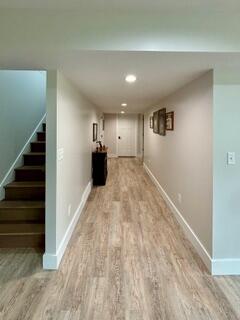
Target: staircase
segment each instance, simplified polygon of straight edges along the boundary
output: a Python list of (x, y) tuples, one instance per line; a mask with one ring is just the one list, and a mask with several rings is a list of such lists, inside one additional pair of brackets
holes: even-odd
[(19, 247), (25, 247), (44, 248), (45, 240), (45, 151), (46, 145), (45, 141), (46, 131), (46, 124), (42, 124), (43, 131), (37, 133), (37, 141), (31, 143), (31, 152), (24, 155), (24, 166), (15, 169), (15, 181), (5, 186), (5, 199), (0, 202), (0, 248)]

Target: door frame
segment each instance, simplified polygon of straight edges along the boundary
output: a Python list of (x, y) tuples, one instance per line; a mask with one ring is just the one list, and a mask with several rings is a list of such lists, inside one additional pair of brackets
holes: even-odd
[(142, 141), (141, 152), (142, 150), (141, 159), (142, 163), (144, 163), (144, 147), (145, 131), (145, 117), (143, 113), (142, 116)]
[[(127, 114), (125, 115), (117, 114), (116, 121), (116, 156), (118, 157), (122, 157), (120, 156), (119, 155), (118, 141), (119, 139), (118, 140), (119, 133), (118, 135), (119, 124), (118, 126), (119, 118), (122, 116), (126, 116)], [(134, 156), (132, 157), (137, 157), (137, 139), (138, 129), (137, 116), (139, 115), (135, 114), (137, 115), (133, 114), (129, 114), (131, 115), (135, 115), (136, 116), (135, 123), (135, 141)]]

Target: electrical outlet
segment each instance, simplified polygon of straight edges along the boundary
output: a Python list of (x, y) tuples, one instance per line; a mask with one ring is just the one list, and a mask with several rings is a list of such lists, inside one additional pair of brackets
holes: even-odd
[(71, 203), (68, 207), (68, 216), (72, 215), (71, 214)]
[(182, 201), (182, 196), (179, 192), (178, 194), (178, 201), (181, 205)]

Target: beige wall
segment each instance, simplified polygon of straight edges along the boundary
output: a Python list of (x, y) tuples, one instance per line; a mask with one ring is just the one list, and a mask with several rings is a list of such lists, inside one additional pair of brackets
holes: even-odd
[[(213, 76), (212, 71), (208, 73), (179, 90), (160, 102), (156, 107), (145, 114), (145, 126), (144, 161), (146, 165), (150, 170), (200, 241), (211, 257), (212, 254), (212, 178), (213, 174), (212, 169), (212, 144), (213, 134), (212, 130), (213, 82)], [(175, 111), (175, 128), (174, 132), (168, 131), (165, 137), (153, 133), (149, 126), (149, 117), (153, 111), (165, 106), (168, 111)], [(179, 193), (182, 198), (181, 204), (179, 200)]]
[(138, 116), (138, 120), (137, 137), (137, 153), (138, 157), (142, 157), (143, 155), (143, 114), (139, 114)]
[[(64, 156), (63, 160), (58, 162), (57, 177), (57, 213), (59, 217), (57, 225), (57, 245), (59, 245), (74, 214), (78, 207), (86, 187), (91, 180), (91, 153), (94, 146), (92, 142), (92, 122), (98, 122), (98, 115), (94, 106), (90, 103), (79, 93), (78, 89), (67, 80), (64, 76), (58, 73), (57, 100), (58, 109), (57, 132), (58, 137), (57, 144), (57, 148), (64, 148)], [(71, 206), (70, 214), (68, 215), (69, 206)]]
[[(61, 74), (57, 72), (50, 72), (48, 78), (47, 139), (47, 176), (46, 231), (46, 251), (44, 260), (46, 268), (54, 268), (58, 266), (67, 243), (72, 231), (72, 227), (76, 221), (76, 217), (81, 210), (81, 205), (84, 201), (91, 184), (91, 153), (96, 144), (92, 142), (92, 122), (100, 122), (101, 115), (97, 110), (79, 91), (72, 83)], [(63, 150), (63, 159), (58, 158), (59, 150)]]

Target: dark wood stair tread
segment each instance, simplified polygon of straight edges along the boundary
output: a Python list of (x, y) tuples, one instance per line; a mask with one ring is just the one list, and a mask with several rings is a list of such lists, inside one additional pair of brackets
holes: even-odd
[(45, 141), (46, 139), (46, 132), (44, 131), (40, 132), (37, 132), (37, 141)]
[(23, 155), (23, 165), (15, 169), (15, 180), (5, 186), (5, 199), (0, 202), (0, 248), (20, 248), (31, 247), (44, 249), (45, 243), (45, 179), (46, 139), (46, 125), (42, 124), (43, 132), (37, 132), (37, 141), (30, 142), (30, 151)]
[(29, 164), (25, 164), (24, 166), (16, 168), (15, 171), (15, 181), (45, 181), (45, 165), (39, 164), (35, 164), (31, 165)]
[(35, 152), (33, 153), (40, 152), (45, 152), (46, 150), (46, 143), (47, 142), (43, 141), (39, 140), (41, 141), (31, 142), (31, 151), (29, 152)]
[(45, 154), (45, 152), (30, 152), (23, 155), (32, 156), (44, 156)]
[(46, 153), (43, 151), (39, 152), (35, 150), (36, 151), (34, 151), (24, 154), (24, 165), (28, 166), (43, 165), (41, 166), (45, 165), (46, 157)]
[(37, 144), (45, 144), (47, 142), (45, 141), (34, 141), (30, 143)]
[[(5, 232), (7, 233), (3, 232), (3, 234), (0, 230), (0, 236), (32, 236), (30, 235), (35, 236), (43, 236), (46, 234), (43, 232)], [(1, 245), (0, 243), (0, 247), (1, 249)]]
[(29, 233), (21, 234), (23, 233), (17, 234), (1, 234), (0, 232), (0, 248), (36, 248), (42, 250), (40, 251), (44, 251), (45, 241), (45, 237), (44, 233)]
[(41, 187), (45, 187), (45, 181), (16, 181), (12, 182), (5, 186), (5, 188), (14, 188), (18, 187), (17, 188), (21, 187), (22, 188)]
[(25, 201), (21, 199), (22, 200), (9, 200), (11, 201), (4, 200), (0, 202), (0, 223), (44, 223), (45, 219), (45, 202), (43, 201), (37, 201), (25, 200)]
[(24, 223), (18, 222), (20, 223), (14, 222), (7, 222), (5, 223), (1, 223), (0, 226), (0, 235), (12, 235), (10, 234), (19, 235), (27, 235), (31, 234), (33, 235), (40, 234), (40, 235), (45, 233), (45, 224), (35, 223)]
[(45, 166), (37, 165), (32, 166), (28, 165), (24, 165), (24, 166), (16, 168), (15, 170), (24, 170), (22, 171), (27, 170), (40, 170), (45, 171)]
[(0, 210), (3, 209), (13, 209), (11, 208), (18, 209), (40, 209), (45, 208), (45, 202), (43, 201), (13, 201), (15, 200), (11, 201), (3, 200), (4, 201), (0, 201)]

